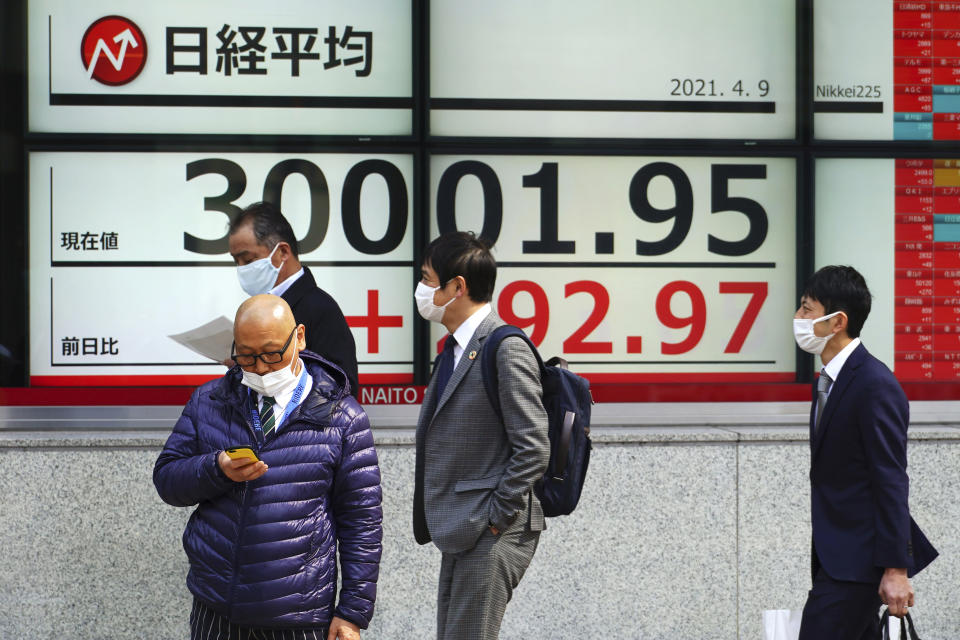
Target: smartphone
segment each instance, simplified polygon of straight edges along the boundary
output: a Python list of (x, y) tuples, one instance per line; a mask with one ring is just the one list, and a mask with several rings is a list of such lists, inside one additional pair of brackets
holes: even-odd
[(233, 459), (249, 458), (256, 462), (260, 460), (259, 459), (250, 446), (239, 446), (237, 447), (227, 448), (225, 451), (230, 458)]

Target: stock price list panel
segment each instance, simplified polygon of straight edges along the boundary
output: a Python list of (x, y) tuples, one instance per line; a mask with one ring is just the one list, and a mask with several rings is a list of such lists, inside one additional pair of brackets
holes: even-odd
[[(451, 230), (471, 230), (493, 241), (498, 273), (493, 305), (502, 319), (525, 329), (545, 356), (562, 355), (572, 368), (595, 382), (792, 381), (795, 375), (795, 350), (791, 333), (795, 286), (796, 166), (793, 158), (509, 156), (436, 156), (431, 157), (431, 236)], [(436, 325), (432, 338), (439, 342), (443, 330)]]
[(816, 137), (823, 139), (909, 140), (960, 140), (960, 2), (939, 2), (896, 0), (814, 0), (814, 121)]
[(788, 139), (795, 138), (796, 64), (796, 0), (674, 0), (667, 2), (549, 0), (468, 2), (430, 1), (430, 125), (433, 136)]
[(896, 303), (895, 322), (896, 331), (895, 348), (898, 376), (905, 380), (960, 380), (960, 159), (911, 159), (896, 159), (895, 232)]
[(194, 329), (222, 315), (232, 321), (237, 307), (247, 296), (240, 287), (228, 249), (227, 222), (245, 206), (261, 199), (279, 203), (298, 239), (301, 262), (310, 268), (319, 286), (337, 299), (356, 340), (361, 383), (411, 383), (413, 370), (412, 324), (413, 260), (411, 211), (413, 159), (409, 154), (307, 154), (294, 156), (266, 153), (128, 153), (34, 152), (29, 154), (30, 256), (30, 385), (191, 385), (222, 374), (224, 369), (167, 337)]
[(850, 264), (863, 273), (873, 295), (872, 308), (861, 335), (868, 348), (891, 368), (900, 381), (932, 381), (949, 382), (960, 380), (960, 160), (943, 158), (821, 158), (816, 160), (816, 267), (832, 264)]

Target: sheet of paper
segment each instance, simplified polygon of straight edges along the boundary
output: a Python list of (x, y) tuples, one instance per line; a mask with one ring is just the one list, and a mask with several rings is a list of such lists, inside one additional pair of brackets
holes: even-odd
[(197, 353), (217, 362), (222, 362), (230, 357), (233, 340), (233, 322), (223, 315), (209, 322), (194, 329), (178, 334), (169, 335), (170, 338)]

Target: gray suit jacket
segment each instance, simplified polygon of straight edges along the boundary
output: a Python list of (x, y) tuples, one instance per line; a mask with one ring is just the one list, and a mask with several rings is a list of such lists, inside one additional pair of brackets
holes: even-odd
[(413, 519), (415, 537), (421, 545), (432, 540), (442, 552), (454, 553), (471, 549), (490, 522), (503, 532), (520, 517), (532, 531), (544, 529), (543, 509), (531, 489), (547, 468), (550, 447), (538, 365), (529, 347), (519, 338), (506, 338), (497, 352), (500, 397), (503, 416), (502, 423), (486, 396), (480, 364), (480, 354), (485, 338), (503, 322), (492, 310), (478, 327), (451, 376), (442, 397), (435, 397), (435, 376), (429, 383), (419, 415), (416, 437), (416, 478)]

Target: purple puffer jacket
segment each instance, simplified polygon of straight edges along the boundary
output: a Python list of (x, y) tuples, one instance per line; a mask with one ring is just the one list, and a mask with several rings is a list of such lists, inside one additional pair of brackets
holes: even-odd
[[(236, 483), (226, 478), (216, 462), (219, 452), (233, 445), (256, 444), (246, 386), (240, 385), (241, 371), (236, 366), (223, 377), (205, 384), (193, 393), (156, 463), (153, 480), (161, 499), (174, 506), (196, 506), (183, 535), (183, 545), (190, 561), (187, 588), (201, 601), (238, 624), (272, 628), (326, 627), (335, 615), (366, 629), (373, 613), (381, 551), (382, 523), (380, 471), (367, 416), (355, 399), (348, 395), (346, 378), (339, 369), (307, 350), (299, 354), (313, 379), (312, 390), (257, 454), (270, 469), (254, 482)], [(334, 610), (337, 581), (336, 557), (338, 541), (342, 578), (339, 602)]]

